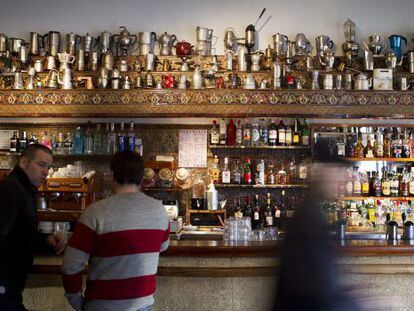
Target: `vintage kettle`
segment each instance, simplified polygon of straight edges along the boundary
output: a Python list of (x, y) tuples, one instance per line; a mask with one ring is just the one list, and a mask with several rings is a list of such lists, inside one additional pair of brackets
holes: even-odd
[(407, 39), (404, 37), (400, 35), (391, 35), (390, 37), (389, 35), (390, 47), (391, 49), (397, 57), (401, 57), (402, 55), (402, 44), (403, 40), (405, 42), (405, 46), (407, 46)]
[(166, 32), (164, 32), (164, 34), (160, 36), (158, 40), (160, 48), (160, 50), (159, 54), (162, 56), (167, 56), (172, 55), (172, 50), (174, 43), (177, 39), (175, 35), (170, 35)]
[(117, 54), (123, 56), (124, 56), (128, 55), (129, 51), (137, 42), (137, 35), (133, 35), (127, 30), (126, 26), (121, 26), (119, 27), (123, 30), (118, 34), (113, 35), (113, 39), (117, 47)]
[(369, 89), (372, 85), (372, 78), (368, 78), (365, 74), (361, 73), (355, 77), (354, 86), (355, 90), (369, 90)]

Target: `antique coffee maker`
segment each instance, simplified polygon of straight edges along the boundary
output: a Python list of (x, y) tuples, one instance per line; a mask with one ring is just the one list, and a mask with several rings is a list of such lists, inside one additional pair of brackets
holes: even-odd
[(344, 32), (346, 40), (343, 44), (342, 47), (343, 52), (345, 57), (345, 65), (348, 67), (352, 67), (353, 58), (354, 60), (358, 55), (359, 48), (359, 44), (355, 41), (355, 24), (352, 20), (348, 18), (344, 24)]
[(130, 51), (132, 48), (137, 42), (137, 35), (133, 35), (127, 30), (126, 26), (121, 26), (119, 27), (123, 30), (118, 34), (113, 35), (113, 40), (116, 46), (117, 57), (118, 56), (125, 56), (129, 55)]

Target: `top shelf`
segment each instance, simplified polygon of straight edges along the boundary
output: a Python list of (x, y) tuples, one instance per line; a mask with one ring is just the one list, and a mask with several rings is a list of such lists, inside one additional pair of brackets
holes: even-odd
[(414, 162), (414, 158), (345, 158), (346, 161), (355, 162)]
[(41, 90), (0, 90), (0, 117), (30, 118), (37, 117), (83, 117), (87, 118), (98, 117), (209, 117), (257, 117), (276, 116), (331, 117), (339, 118), (350, 117), (414, 117), (414, 91), (395, 91), (297, 90), (257, 89), (253, 90), (239, 89), (189, 89), (185, 90), (173, 89), (132, 89), (128, 90), (96, 89), (89, 90), (85, 89), (67, 90), (55, 89), (43, 89)]
[(217, 145), (209, 145), (210, 150), (211, 149), (238, 149), (236, 150), (244, 149), (249, 150), (254, 149), (273, 150), (303, 150), (310, 149), (310, 146), (238, 146), (240, 145), (235, 146)]

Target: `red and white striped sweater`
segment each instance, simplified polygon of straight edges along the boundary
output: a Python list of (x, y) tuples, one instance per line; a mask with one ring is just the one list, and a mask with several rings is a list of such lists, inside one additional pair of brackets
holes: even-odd
[[(169, 242), (169, 224), (167, 212), (160, 202), (140, 192), (135, 193), (117, 194), (107, 199), (98, 202), (90, 206), (81, 217), (65, 251), (62, 269), (65, 295), (73, 307), (80, 310), (81, 306), (86, 310), (136, 310), (154, 304), (153, 295), (156, 289), (155, 277), (158, 265), (159, 253), (167, 249)], [(83, 305), (82, 290), (82, 271), (88, 261), (89, 271), (85, 294), (85, 302)]]

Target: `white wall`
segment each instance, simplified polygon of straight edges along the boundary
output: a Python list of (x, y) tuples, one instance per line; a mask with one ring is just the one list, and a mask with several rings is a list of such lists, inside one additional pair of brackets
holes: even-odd
[(69, 32), (97, 34), (106, 29), (116, 34), (119, 25), (126, 25), (131, 32), (148, 31), (175, 33), (179, 39), (183, 39), (195, 43), (195, 29), (198, 25), (215, 29), (214, 33), (218, 35), (217, 54), (223, 54), (223, 31), (230, 26), (234, 27), (240, 36), (244, 35), (244, 30), (247, 25), (254, 22), (263, 7), (268, 8), (264, 17), (272, 17), (260, 34), (259, 46), (262, 50), (270, 43), (272, 34), (280, 31), (293, 39), (294, 35), (299, 32), (305, 33), (313, 44), (315, 35), (324, 34), (331, 36), (339, 47), (344, 40), (342, 25), (348, 16), (357, 23), (357, 40), (361, 41), (374, 32), (385, 35), (396, 33), (406, 35), (414, 31), (414, 0), (265, 0), (261, 1), (255, 0), (153, 0), (149, 1), (127, 0), (0, 0), (0, 31), (11, 37), (14, 36), (28, 39), (30, 30), (44, 33), (50, 30), (57, 30), (63, 33)]

